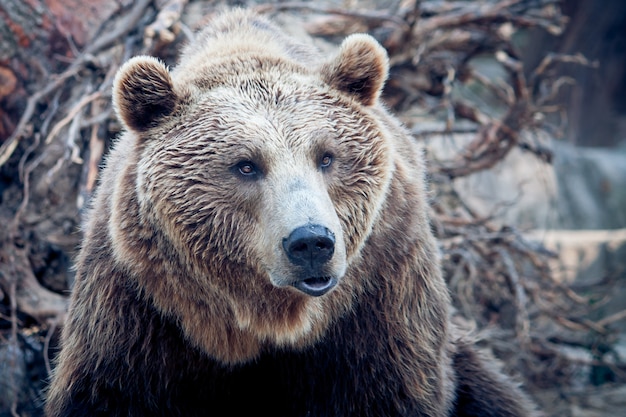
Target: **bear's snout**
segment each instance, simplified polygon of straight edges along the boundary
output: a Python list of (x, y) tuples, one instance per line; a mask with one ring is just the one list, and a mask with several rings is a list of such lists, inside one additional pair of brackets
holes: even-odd
[(292, 231), (288, 237), (283, 239), (283, 247), (288, 258), (291, 263), (301, 268), (302, 272), (301, 276), (296, 282), (292, 283), (294, 287), (307, 294), (313, 296), (320, 296), (325, 294), (337, 284), (337, 279), (325, 273), (326, 265), (333, 255), (335, 248), (335, 235), (327, 228), (320, 225), (309, 224), (304, 226), (299, 227)]
[(293, 264), (309, 268), (313, 271), (318, 270), (325, 265), (327, 261), (331, 259), (334, 252), (335, 238), (333, 233), (325, 227), (320, 225), (306, 225), (295, 229), (287, 238), (283, 239), (283, 246), (289, 259)]

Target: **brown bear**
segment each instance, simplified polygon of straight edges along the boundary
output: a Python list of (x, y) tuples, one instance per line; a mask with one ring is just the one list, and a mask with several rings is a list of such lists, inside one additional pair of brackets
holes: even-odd
[(378, 101), (388, 70), (387, 52), (371, 37), (361, 34), (346, 38), (335, 57), (326, 58), (285, 35), (264, 18), (236, 9), (217, 18), (187, 47), (172, 72), (156, 58), (134, 57), (120, 69), (114, 84), (113, 104), (125, 129), (108, 158), (85, 231), (68, 318), (63, 331), (62, 346), (47, 399), (47, 416), (226, 416), (249, 415), (294, 416), (527, 416), (535, 413), (529, 402), (504, 376), (487, 368), (469, 345), (455, 338), (449, 318), (450, 298), (440, 271), (438, 248), (430, 230), (422, 155), (406, 132)]

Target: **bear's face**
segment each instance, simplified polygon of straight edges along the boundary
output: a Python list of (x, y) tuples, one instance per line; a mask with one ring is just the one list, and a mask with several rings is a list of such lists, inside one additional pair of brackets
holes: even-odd
[(164, 235), (178, 257), (193, 280), (189, 290), (198, 294), (217, 293), (229, 306), (240, 330), (250, 332), (259, 342), (298, 343), (305, 335), (322, 333), (324, 325), (348, 306), (357, 277), (349, 273), (376, 220), (391, 178), (390, 155), (383, 128), (368, 110), (376, 102), (387, 72), (386, 54), (376, 42), (363, 34), (346, 39), (338, 56), (314, 71), (286, 62), (260, 66), (242, 60), (211, 67), (191, 79), (183, 62), (172, 74), (156, 59), (144, 57), (134, 58), (121, 69), (115, 82), (114, 99), (118, 115), (136, 139), (137, 158), (135, 192), (141, 219)]

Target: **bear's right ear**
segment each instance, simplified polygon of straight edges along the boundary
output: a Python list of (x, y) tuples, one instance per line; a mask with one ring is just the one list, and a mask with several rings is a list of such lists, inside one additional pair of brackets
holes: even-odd
[(129, 129), (141, 132), (157, 125), (160, 120), (174, 111), (177, 102), (177, 98), (170, 73), (165, 64), (156, 58), (147, 56), (139, 56), (131, 59), (122, 66), (116, 76), (113, 88), (113, 105), (119, 118)]

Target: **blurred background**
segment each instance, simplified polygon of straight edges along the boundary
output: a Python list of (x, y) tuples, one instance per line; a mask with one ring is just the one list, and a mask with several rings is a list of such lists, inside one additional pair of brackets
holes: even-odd
[(520, 381), (547, 416), (623, 416), (626, 412), (626, 5), (623, 0), (455, 0), (368, 0), (280, 2), (157, 0), (0, 0), (0, 416), (42, 416), (43, 395), (53, 363), (73, 281), (72, 261), (80, 244), (84, 209), (98, 184), (98, 170), (120, 128), (111, 110), (111, 83), (119, 65), (136, 54), (156, 55), (173, 67), (181, 46), (218, 11), (229, 6), (251, 7), (277, 21), (286, 31), (330, 54), (345, 36), (359, 31), (373, 34), (389, 52), (391, 69), (383, 100), (424, 147), (428, 161), (432, 223), (443, 253), (444, 270), (456, 307), (454, 322), (474, 335), (485, 352), (501, 360), (504, 371)]

